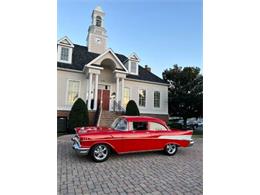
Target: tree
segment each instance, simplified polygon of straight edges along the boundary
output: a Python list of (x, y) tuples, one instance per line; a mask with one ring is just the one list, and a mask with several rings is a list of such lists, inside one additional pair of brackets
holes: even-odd
[(174, 68), (166, 69), (162, 74), (165, 81), (169, 82), (170, 86), (168, 91), (169, 99), (168, 105), (169, 111), (170, 116), (176, 116), (183, 117), (185, 125), (187, 118), (193, 117), (203, 117), (203, 77), (200, 73), (200, 68), (196, 67), (186, 67), (182, 68), (176, 64), (172, 67)]
[(131, 116), (139, 116), (140, 114), (139, 110), (134, 100), (130, 100), (127, 105), (126, 108), (126, 115)]
[(70, 132), (74, 132), (74, 128), (77, 127), (87, 126), (89, 124), (89, 120), (87, 107), (84, 101), (80, 98), (78, 98), (74, 103), (69, 114), (69, 118), (68, 123), (69, 130)]

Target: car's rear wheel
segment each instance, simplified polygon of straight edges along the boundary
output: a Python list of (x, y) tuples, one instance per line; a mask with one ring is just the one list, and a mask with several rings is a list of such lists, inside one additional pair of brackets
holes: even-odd
[(167, 155), (173, 155), (177, 152), (178, 148), (177, 145), (173, 144), (168, 144), (165, 146), (165, 150), (164, 150)]
[(108, 159), (108, 158), (110, 154), (110, 150), (109, 146), (108, 146), (105, 144), (98, 144), (94, 146), (91, 150), (91, 155), (92, 159), (96, 162), (102, 162)]

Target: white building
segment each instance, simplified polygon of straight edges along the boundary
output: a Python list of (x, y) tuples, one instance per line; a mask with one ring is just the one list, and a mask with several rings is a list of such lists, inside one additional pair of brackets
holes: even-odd
[(168, 84), (160, 78), (152, 73), (148, 66), (143, 67), (139, 64), (141, 60), (135, 52), (127, 56), (114, 52), (111, 48), (107, 48), (107, 36), (104, 21), (105, 14), (99, 5), (92, 11), (92, 24), (89, 26), (87, 38), (87, 45), (83, 46), (75, 44), (67, 37), (61, 38), (57, 44), (57, 49), (58, 53), (57, 58), (58, 100), (58, 117), (67, 117), (72, 105), (76, 99), (80, 97), (87, 102), (90, 117), (92, 122), (99, 103), (102, 101), (102, 110), (112, 112), (120, 107), (125, 107), (129, 100), (134, 100), (139, 108), (141, 114), (154, 116), (168, 120)]

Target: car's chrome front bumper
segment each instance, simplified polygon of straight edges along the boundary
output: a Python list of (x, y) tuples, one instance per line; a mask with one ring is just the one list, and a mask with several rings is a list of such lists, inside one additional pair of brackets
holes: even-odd
[(76, 136), (71, 139), (73, 142), (72, 148), (78, 153), (81, 154), (86, 154), (87, 155), (90, 149), (91, 148), (85, 148), (81, 147), (79, 140)]

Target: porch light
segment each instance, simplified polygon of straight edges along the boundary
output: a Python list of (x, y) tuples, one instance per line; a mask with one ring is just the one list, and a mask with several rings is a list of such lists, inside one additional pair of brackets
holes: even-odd
[(111, 95), (112, 98), (115, 98), (116, 97), (116, 93), (114, 91)]

